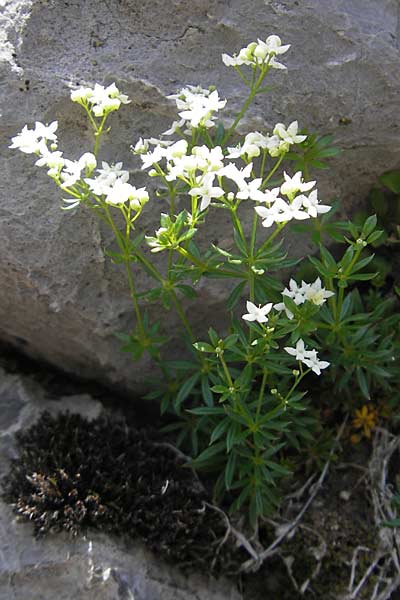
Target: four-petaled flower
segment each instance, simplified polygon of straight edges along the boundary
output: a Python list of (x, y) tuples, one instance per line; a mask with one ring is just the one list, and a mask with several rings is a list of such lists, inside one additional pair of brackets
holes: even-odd
[(208, 207), (210, 203), (213, 198), (219, 198), (225, 194), (224, 190), (218, 186), (212, 187), (213, 182), (215, 178), (215, 173), (208, 173), (203, 177), (199, 177), (199, 185), (193, 188), (189, 191), (189, 195), (194, 196), (198, 196), (202, 198), (200, 206), (200, 211), (204, 211)]
[(315, 373), (320, 376), (321, 370), (326, 368), (331, 364), (328, 362), (319, 360), (315, 349), (307, 350), (303, 340), (299, 339), (296, 344), (296, 348), (290, 347), (284, 347), (285, 351), (307, 366)]
[(262, 307), (261, 305), (257, 306), (250, 301), (246, 301), (246, 306), (248, 313), (243, 315), (242, 318), (247, 321), (256, 321), (259, 323), (265, 323), (269, 320), (267, 316), (273, 307), (273, 303), (268, 303)]

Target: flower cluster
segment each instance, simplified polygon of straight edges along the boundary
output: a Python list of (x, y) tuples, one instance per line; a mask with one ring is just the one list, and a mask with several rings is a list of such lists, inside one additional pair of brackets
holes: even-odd
[(111, 165), (104, 161), (102, 161), (102, 168), (96, 171), (100, 174), (94, 178), (89, 178), (83, 179), (95, 196), (105, 196), (104, 201), (108, 204), (115, 206), (121, 206), (128, 202), (130, 207), (137, 212), (149, 199), (149, 195), (144, 187), (138, 189), (128, 183), (129, 177), (129, 172), (122, 169), (122, 162)]
[(225, 107), (227, 100), (220, 100), (217, 89), (204, 89), (199, 86), (188, 85), (187, 87), (181, 89), (179, 93), (168, 96), (169, 99), (175, 100), (181, 120), (173, 123), (172, 127), (167, 131), (163, 135), (170, 135), (183, 127), (192, 128), (202, 127), (209, 128), (214, 126), (215, 113)]
[[(318, 277), (314, 282), (310, 284), (303, 281), (300, 287), (292, 277), (289, 283), (289, 288), (285, 288), (281, 295), (291, 299), (298, 306), (303, 304), (307, 301), (311, 302), (317, 306), (323, 305), (327, 299), (333, 296), (334, 292), (325, 289), (322, 285), (320, 277)], [(286, 306), (283, 302), (274, 305), (274, 308), (279, 311), (285, 310), (287, 316), (290, 320), (293, 319), (293, 313)]]
[(270, 35), (264, 42), (259, 39), (255, 42), (250, 43), (247, 47), (241, 49), (238, 55), (234, 54), (233, 57), (227, 54), (222, 54), (222, 59), (225, 65), (237, 67), (243, 65), (253, 66), (253, 67), (265, 65), (266, 64), (271, 67), (277, 69), (286, 69), (286, 66), (277, 61), (275, 57), (282, 54), (286, 53), (290, 46), (291, 45), (283, 45), (279, 36), (275, 35)]
[[(307, 219), (330, 210), (329, 206), (319, 204), (316, 189), (307, 196), (303, 194), (295, 197), (296, 193), (311, 190), (315, 185), (315, 181), (304, 183), (301, 171), (290, 177), (284, 172), (285, 180), (281, 187), (263, 191), (262, 178), (252, 178), (253, 162), (240, 169), (233, 161), (225, 164), (223, 151), (220, 145), (210, 149), (206, 146), (195, 146), (188, 155), (188, 142), (183, 139), (176, 142), (154, 139), (144, 140), (140, 139), (132, 150), (141, 157), (143, 169), (150, 169), (149, 175), (164, 177), (167, 182), (182, 180), (191, 187), (188, 195), (201, 197), (200, 211), (206, 210), (213, 198), (220, 198), (226, 193), (228, 197), (235, 197), (240, 200), (250, 199), (265, 204), (256, 208), (257, 213), (262, 217), (262, 226), (269, 227), (274, 223), (281, 223), (296, 219)], [(292, 131), (286, 137), (286, 141), (281, 140), (275, 135), (269, 138), (256, 131), (248, 134), (243, 145), (235, 148), (228, 148), (229, 153), (226, 158), (237, 158), (244, 155), (255, 156), (263, 149), (278, 148), (280, 144), (297, 143), (306, 137), (297, 135), (297, 122), (293, 122), (287, 129), (281, 123), (277, 126), (281, 135), (285, 136), (287, 131)], [(224, 177), (234, 183), (238, 188), (235, 193), (230, 191), (231, 182), (224, 187), (220, 182), (218, 186), (213, 185), (216, 177), (220, 178)], [(279, 197), (280, 193), (287, 196), (288, 202)]]
[[(262, 226), (267, 228), (271, 227), (274, 223), (285, 223), (293, 219), (300, 220), (304, 220), (328, 212), (332, 207), (319, 203), (317, 190), (314, 190), (307, 196), (303, 193), (312, 189), (315, 185), (315, 181), (305, 183), (302, 177), (302, 173), (298, 170), (292, 178), (285, 171), (284, 176), (285, 181), (280, 187), (273, 190), (266, 201), (267, 206), (258, 206), (254, 209), (262, 219)], [(278, 196), (279, 192), (283, 195), (287, 197), (287, 201)], [(299, 195), (295, 195), (299, 192), (303, 192)]]
[(227, 158), (246, 158), (250, 160), (260, 155), (261, 150), (266, 150), (271, 157), (277, 157), (289, 151), (291, 145), (303, 142), (308, 137), (305, 135), (298, 135), (298, 121), (293, 121), (286, 130), (285, 124), (279, 123), (275, 126), (272, 136), (262, 134), (258, 132), (251, 132), (246, 135), (243, 145), (239, 144), (235, 147), (228, 147), (228, 153)]
[(99, 84), (95, 84), (94, 89), (87, 87), (82, 87), (71, 92), (71, 100), (80, 104), (85, 107), (89, 106), (91, 110), (96, 117), (101, 117), (119, 109), (122, 104), (128, 104), (130, 101), (127, 95), (120, 93), (114, 82), (106, 88)]
[(291, 347), (285, 347), (284, 350), (289, 354), (293, 356), (308, 367), (315, 373), (320, 376), (321, 370), (326, 368), (331, 364), (328, 362), (319, 360), (317, 354), (318, 354), (316, 350), (306, 350), (304, 342), (302, 339), (299, 339), (297, 343), (295, 348)]
[(29, 154), (44, 154), (48, 152), (47, 142), (52, 141), (52, 148), (55, 150), (57, 146), (57, 137), (55, 133), (58, 127), (58, 121), (54, 121), (49, 125), (45, 125), (40, 122), (35, 122), (35, 129), (29, 129), (27, 125), (23, 127), (22, 131), (12, 138), (12, 143), (8, 148), (18, 149), (24, 153)]

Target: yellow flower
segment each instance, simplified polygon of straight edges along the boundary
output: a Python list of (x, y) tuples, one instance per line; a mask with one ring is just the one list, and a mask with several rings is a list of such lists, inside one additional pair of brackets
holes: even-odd
[[(355, 416), (352, 423), (352, 426), (357, 429), (362, 429), (365, 437), (369, 439), (371, 436), (371, 430), (375, 427), (378, 418), (378, 414), (376, 408), (369, 408), (368, 405), (363, 405), (361, 409), (355, 409)], [(359, 437), (355, 435), (354, 437)]]

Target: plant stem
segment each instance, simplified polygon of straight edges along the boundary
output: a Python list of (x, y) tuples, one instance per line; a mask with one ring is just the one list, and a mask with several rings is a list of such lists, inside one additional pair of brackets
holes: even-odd
[(241, 110), (236, 117), (232, 125), (227, 132), (224, 137), (220, 146), (224, 146), (234, 132), (238, 124), (245, 114), (252, 101), (256, 95), (261, 84), (267, 73), (269, 69), (268, 65), (265, 65), (261, 70), (260, 76), (257, 81), (252, 87), (250, 93)]
[(283, 153), (276, 162), (275, 164), (263, 181), (260, 189), (263, 189), (271, 178), (275, 172), (276, 172), (284, 158), (286, 153)]
[(265, 368), (263, 371), (263, 376), (260, 389), (257, 406), (256, 413), (256, 422), (258, 421), (261, 410), (262, 402), (264, 395), (265, 388), (267, 379), (267, 371)]
[(124, 239), (118, 230), (114, 222), (107, 203), (103, 203), (103, 207), (108, 219), (109, 224), (113, 231), (119, 246), (122, 252), (129, 286), (131, 299), (134, 309), (140, 334), (143, 340), (145, 339), (145, 332), (141, 313), (136, 294), (136, 289), (130, 265), (129, 238)]

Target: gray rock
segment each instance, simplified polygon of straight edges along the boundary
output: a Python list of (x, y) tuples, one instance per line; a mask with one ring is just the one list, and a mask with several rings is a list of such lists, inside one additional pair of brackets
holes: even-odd
[[(134, 101), (111, 120), (114, 133), (112, 145), (102, 147), (102, 158), (124, 160), (139, 185), (144, 180), (127, 148), (141, 136), (156, 135), (165, 130), (174, 117), (174, 107), (165, 97), (187, 83), (217, 84), (220, 94), (229, 98), (227, 115), (242, 102), (244, 91), (232, 69), (226, 69), (219, 58), (223, 51), (234, 52), (253, 39), (277, 32), (293, 48), (285, 57), (289, 73), (275, 72), (271, 79), (275, 89), (267, 96), (259, 97), (245, 125), (268, 131), (279, 120), (288, 123), (296, 118), (311, 130), (334, 133), (343, 152), (329, 173), (318, 175), (320, 195), (325, 201), (338, 196), (347, 211), (362, 199), (379, 174), (400, 164), (398, 106), (400, 89), (399, 50), (399, 6), (396, 0), (259, 0), (248, 2), (241, 0), (157, 0), (137, 2), (133, 0), (68, 0), (5, 0), (0, 17), (0, 66), (3, 80), (0, 92), (0, 120), (2, 176), (0, 183), (0, 279), (1, 283), (0, 338), (73, 373), (130, 389), (143, 387), (143, 377), (153, 373), (149, 360), (132, 367), (129, 357), (121, 354), (113, 332), (129, 330), (132, 314), (122, 270), (104, 259), (103, 250), (111, 241), (110, 235), (84, 210), (73, 215), (60, 212), (60, 195), (45, 175), (33, 167), (31, 158), (7, 150), (8, 141), (26, 122), (59, 120), (63, 150), (73, 158), (92, 145), (80, 108), (68, 102), (69, 84), (117, 83)], [(194, 313), (197, 332), (204, 332), (203, 323), (221, 322), (227, 290), (213, 281), (200, 286), (200, 302)], [(218, 213), (209, 218), (206, 241), (225, 239), (229, 243), (230, 229), (225, 216)], [(149, 203), (142, 225), (150, 233), (156, 228), (155, 203)], [(168, 321), (169, 331), (174, 334), (178, 322), (172, 312), (166, 316), (154, 305), (152, 311)], [(135, 272), (139, 289), (146, 285), (144, 274)], [(289, 246), (298, 247), (298, 240), (288, 240)], [(251, 218), (250, 209), (243, 219)]]
[[(145, 600), (240, 600), (233, 584), (224, 581), (208, 580), (205, 576), (193, 575), (187, 577), (160, 562), (138, 543), (126, 545), (120, 540), (94, 532), (87, 536), (73, 539), (61, 534), (37, 540), (33, 538), (31, 525), (15, 521), (10, 507), (0, 499), (0, 600)], [(0, 414), (2, 418), (0, 430), (0, 478), (8, 471), (10, 458), (16, 456), (14, 434), (19, 430), (32, 424), (44, 409), (54, 414), (61, 410), (77, 412), (90, 419), (99, 415), (102, 409), (100, 404), (88, 395), (61, 397), (56, 400), (49, 400), (44, 389), (30, 380), (16, 375), (8, 375), (0, 368)]]

